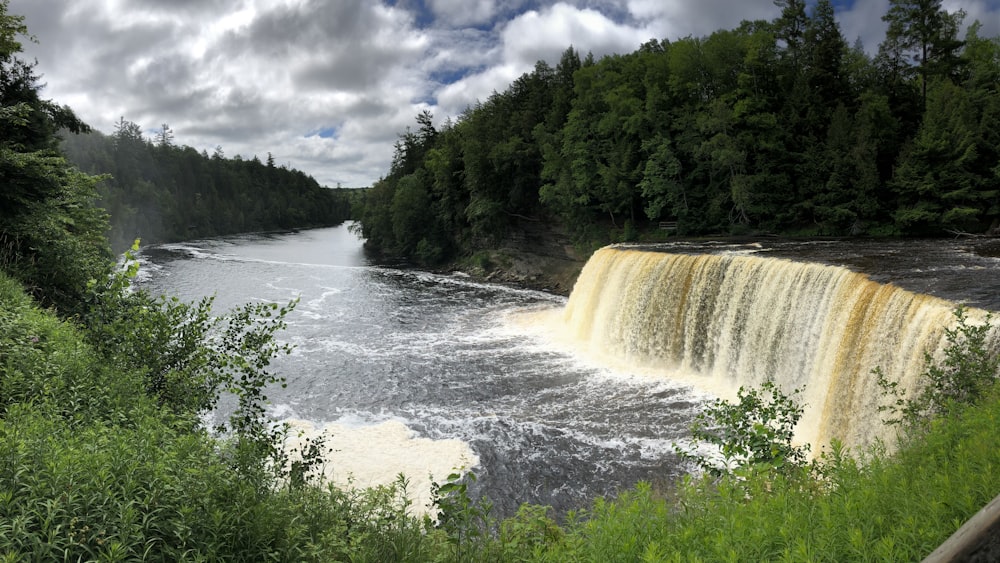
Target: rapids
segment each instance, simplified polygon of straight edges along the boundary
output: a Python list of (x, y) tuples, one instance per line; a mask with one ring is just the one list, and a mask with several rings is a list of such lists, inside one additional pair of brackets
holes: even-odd
[(220, 310), (248, 301), (299, 302), (280, 337), (296, 349), (272, 365), (288, 386), (269, 389), (270, 414), (307, 434), (325, 431), (330, 446), (324, 469), (332, 479), (367, 485), (391, 482), (399, 472), (407, 473), (417, 511), (427, 502), (430, 483), (463, 466), (479, 475), (471, 495), (488, 494), (498, 516), (511, 516), (522, 502), (550, 505), (559, 513), (587, 506), (595, 496), (612, 494), (639, 481), (670, 482), (686, 470), (673, 453), (672, 444), (685, 441), (689, 423), (704, 402), (715, 396), (732, 397), (739, 385), (756, 383), (770, 376), (789, 386), (806, 385), (809, 415), (800, 438), (821, 443), (836, 435), (861, 444), (878, 434), (870, 369), (877, 365), (904, 380), (920, 369), (923, 346), (937, 347), (955, 301), (994, 311), (1000, 308), (1000, 259), (975, 254), (953, 241), (882, 243), (815, 242), (794, 244), (674, 243), (653, 253), (621, 248), (602, 250), (587, 265), (571, 298), (480, 282), (460, 274), (439, 274), (375, 263), (364, 256), (360, 240), (344, 227), (288, 233), (249, 235), (154, 246), (141, 251), (141, 284), (150, 290), (190, 300), (213, 294)]

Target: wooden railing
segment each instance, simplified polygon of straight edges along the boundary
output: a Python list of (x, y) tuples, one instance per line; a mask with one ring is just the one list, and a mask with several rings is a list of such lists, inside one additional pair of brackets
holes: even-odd
[(997, 561), (1000, 554), (1000, 496), (997, 496), (988, 504), (971, 518), (933, 552), (923, 560), (923, 563), (934, 563), (976, 561)]

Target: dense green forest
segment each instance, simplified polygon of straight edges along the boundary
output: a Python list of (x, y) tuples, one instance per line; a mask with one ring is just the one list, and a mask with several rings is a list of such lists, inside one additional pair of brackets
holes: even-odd
[[(309, 470), (322, 462), (316, 442), (290, 453), (283, 448), (284, 429), (265, 416), (266, 390), (282, 381), (268, 370), (272, 359), (291, 350), (276, 339), (294, 305), (249, 304), (221, 314), (212, 310), (212, 298), (189, 304), (167, 296), (156, 298), (130, 284), (139, 265), (132, 259), (117, 268), (107, 239), (108, 213), (95, 204), (101, 179), (79, 171), (59, 152), (58, 130), (87, 131), (69, 108), (40, 98), (34, 67), (20, 58), (24, 19), (7, 13), (8, 0), (0, 0), (0, 511), (0, 561), (864, 561), (915, 560), (927, 554), (1000, 490), (1000, 390), (996, 383), (998, 359), (983, 340), (990, 327), (962, 325), (950, 333), (947, 359), (940, 365), (927, 364), (927, 389), (902, 405), (900, 451), (849, 452), (832, 443), (829, 455), (808, 463), (784, 445), (781, 429), (802, 412), (786, 397), (740, 391), (741, 403), (708, 407), (697, 437), (712, 443), (728, 439), (722, 417), (753, 418), (759, 422), (737, 434), (736, 446), (749, 449), (741, 467), (654, 489), (645, 483), (556, 522), (546, 507), (524, 505), (515, 517), (500, 522), (491, 517), (489, 501), (469, 498), (468, 480), (455, 475), (434, 490), (435, 519), (414, 515), (403, 477), (392, 487), (346, 491), (314, 481)], [(234, 413), (218, 428), (206, 429), (201, 415), (214, 408), (223, 394), (233, 397)], [(885, 398), (893, 406), (891, 384)]]
[(191, 147), (175, 145), (173, 131), (165, 123), (151, 140), (144, 138), (140, 125), (122, 118), (110, 136), (95, 132), (65, 136), (62, 147), (69, 161), (88, 174), (107, 175), (98, 185), (98, 204), (110, 214), (112, 246), (119, 251), (128, 248), (136, 237), (147, 243), (173, 241), (235, 233), (326, 226), (342, 223), (350, 214), (350, 190), (324, 188), (303, 172), (276, 165), (271, 155), (262, 163), (256, 156), (246, 161), (242, 157), (226, 158), (220, 146), (210, 156)]
[(649, 41), (633, 53), (595, 59), (569, 48), (554, 69), (544, 62), (460, 117), (435, 129), (430, 113), (417, 116), (417, 128), (401, 134), (390, 171), (370, 192), (361, 222), (370, 247), (428, 264), (495, 243), (527, 220), (567, 225), (579, 240), (592, 244), (631, 239), (658, 222), (676, 222), (676, 231), (683, 235), (766, 233), (798, 235), (943, 235), (950, 231), (982, 233), (1000, 226), (1000, 38), (982, 37), (974, 21), (959, 38), (965, 14), (945, 12), (940, 1), (894, 1), (884, 17), (889, 27), (874, 57), (861, 44), (849, 45), (841, 33), (830, 1), (778, 0), (775, 20), (753, 21), (703, 37)]

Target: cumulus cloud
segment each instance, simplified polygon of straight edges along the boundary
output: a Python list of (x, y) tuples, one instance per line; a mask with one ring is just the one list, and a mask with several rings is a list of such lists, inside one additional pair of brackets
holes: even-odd
[(450, 84), (446, 85), (437, 92), (438, 105), (449, 115), (458, 115), (478, 101), (484, 101), (494, 92), (501, 92), (515, 79), (526, 71), (524, 69), (516, 65), (504, 64), (490, 67), (486, 70), (469, 76)]
[[(421, 110), (431, 110), (439, 120), (457, 116), (475, 102), (505, 88), (540, 59), (555, 65), (567, 46), (597, 56), (632, 51), (651, 38), (675, 39), (735, 27), (743, 19), (771, 19), (778, 14), (772, 0), (447, 0), (175, 0), (10, 0), (8, 13), (23, 15), (38, 44), (25, 42), (26, 57), (37, 59), (45, 96), (73, 107), (82, 119), (108, 134), (122, 115), (151, 133), (167, 122), (173, 128), (177, 142), (210, 151), (220, 144), (228, 155), (262, 156), (272, 152), (277, 162), (303, 170), (327, 185), (367, 186), (387, 172), (395, 141)], [(838, 0), (838, 16), (846, 39), (861, 38), (871, 53), (881, 40), (888, 0)], [(967, 21), (981, 20), (984, 35), (1000, 35), (1000, 2), (996, 0), (945, 0), (946, 9), (966, 11)]]
[(565, 3), (560, 2), (541, 11), (531, 10), (515, 18), (504, 28), (501, 37), (504, 47), (504, 58), (507, 63), (530, 68), (536, 61), (543, 60), (550, 62), (558, 61), (561, 54), (570, 45), (580, 46), (584, 51), (591, 51), (598, 57), (608, 54), (634, 51), (646, 38), (644, 30), (629, 25), (617, 23), (597, 10), (586, 8), (580, 9)]
[(867, 0), (856, 2), (851, 8), (841, 11), (838, 15), (838, 21), (841, 27), (841, 31), (848, 43), (853, 45), (855, 41), (860, 40), (866, 51), (870, 53), (877, 53), (878, 45), (884, 38), (887, 24), (880, 19), (889, 10), (889, 0)]
[(480, 25), (490, 22), (497, 12), (497, 2), (490, 0), (430, 0), (430, 7), (435, 16), (450, 25), (460, 26), (465, 25)]
[(639, 20), (648, 22), (648, 27), (657, 32), (656, 37), (674, 39), (688, 36), (701, 37), (720, 29), (730, 29), (737, 26), (742, 20), (771, 19), (777, 15), (778, 11), (772, 0), (742, 0), (738, 4), (730, 0), (699, 0), (695, 2), (688, 0), (628, 0), (627, 5), (630, 13)]
[(977, 21), (982, 25), (981, 35), (985, 37), (995, 37), (1000, 36), (1000, 0), (944, 0), (942, 6), (950, 12), (964, 11), (966, 15), (964, 22), (965, 27)]

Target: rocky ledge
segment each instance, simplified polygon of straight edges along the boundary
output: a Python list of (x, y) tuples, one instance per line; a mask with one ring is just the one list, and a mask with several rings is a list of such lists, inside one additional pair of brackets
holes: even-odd
[(502, 243), (492, 248), (481, 250), (452, 264), (452, 269), (464, 272), (479, 280), (507, 284), (568, 296), (572, 290), (578, 276), (587, 258), (574, 248), (568, 236), (557, 226), (536, 222), (523, 221), (517, 228), (511, 231)]

